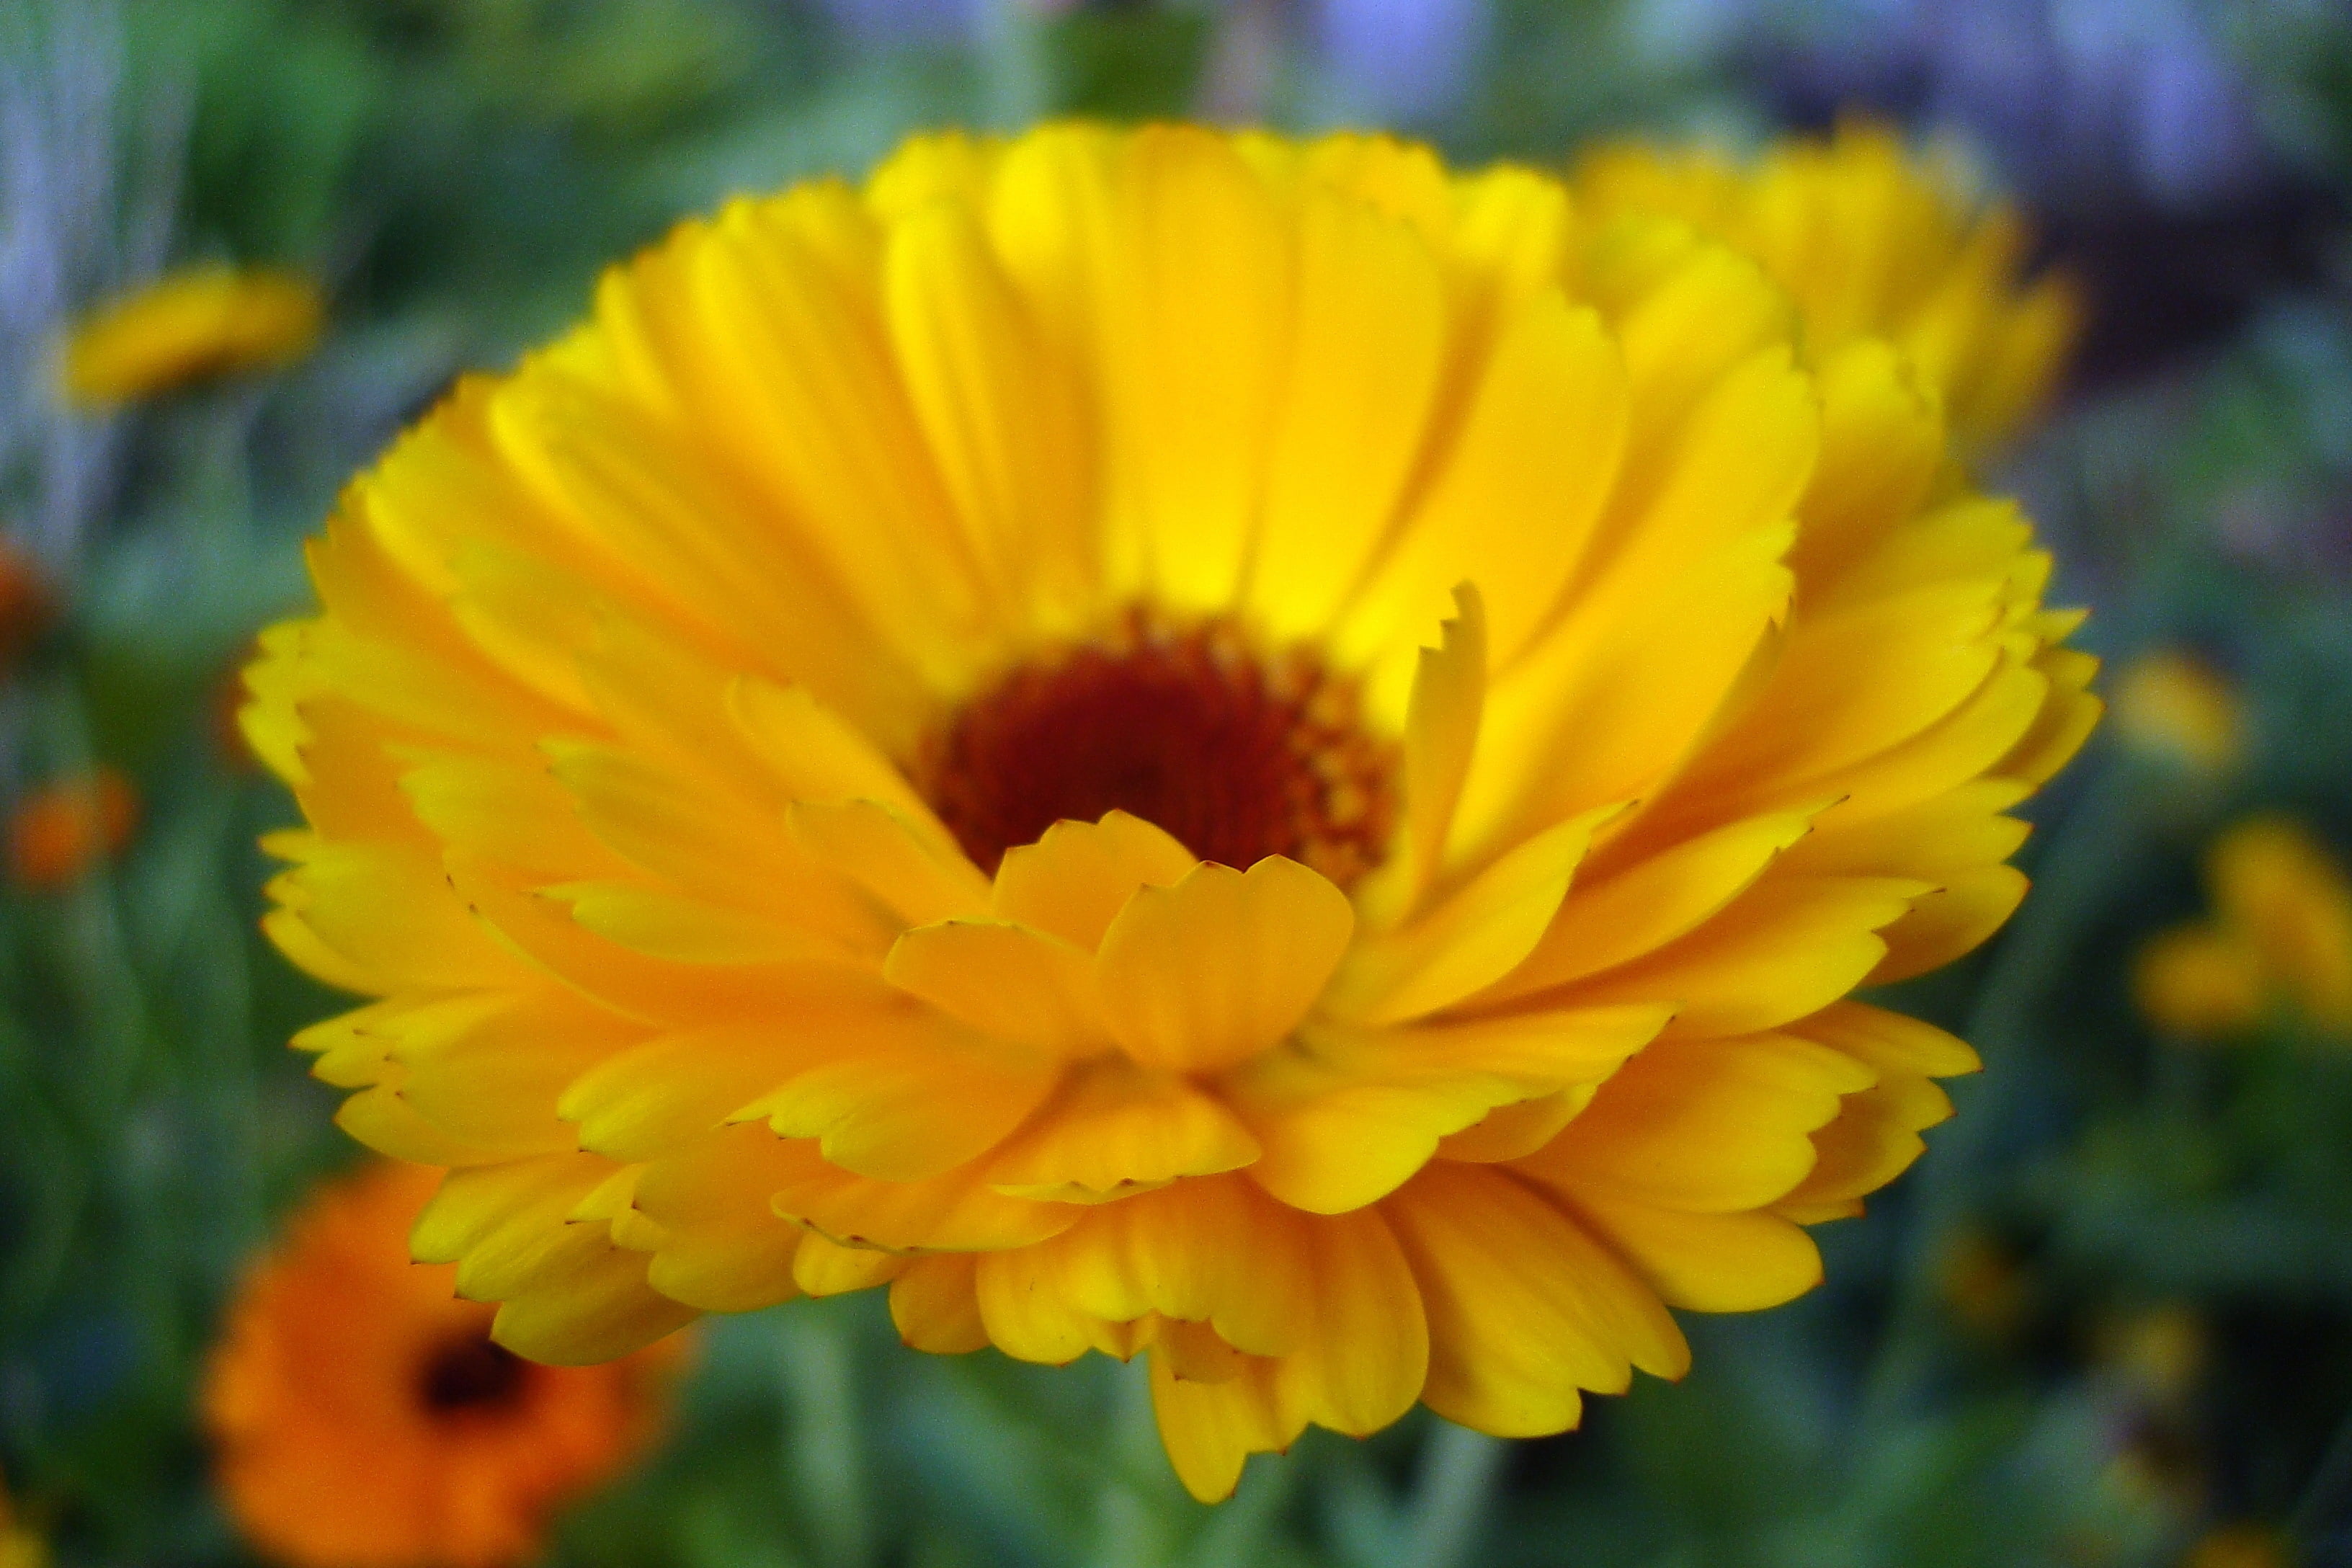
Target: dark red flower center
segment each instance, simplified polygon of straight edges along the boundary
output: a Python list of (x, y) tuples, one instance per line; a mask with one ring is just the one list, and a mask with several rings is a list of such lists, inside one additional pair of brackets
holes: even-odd
[(1380, 863), (1395, 822), (1394, 748), (1360, 730), (1357, 686), (1301, 648), (1262, 657), (1231, 621), (1211, 620), (1176, 628), (1135, 611), (1108, 637), (1016, 668), (958, 711), (931, 740), (919, 770), (935, 809), (975, 863), (992, 872), (1007, 848), (1034, 841), (1057, 820), (1092, 821), (1119, 808), (1164, 828), (1200, 858), (1243, 868), (1271, 854), (1296, 858), (1345, 886)]
[(469, 1336), (446, 1342), (425, 1362), (418, 1379), (418, 1394), (426, 1410), (438, 1416), (509, 1407), (519, 1400), (528, 1377), (528, 1363), (483, 1336)]

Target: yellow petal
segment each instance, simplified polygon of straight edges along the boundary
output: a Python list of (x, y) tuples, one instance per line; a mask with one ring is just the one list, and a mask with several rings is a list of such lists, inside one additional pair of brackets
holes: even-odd
[(1494, 1109), (1604, 1079), (1664, 1026), (1664, 1008), (1622, 1008), (1586, 1014), (1534, 1014), (1451, 1025), (1356, 1031), (1320, 1029), (1298, 1047), (1264, 1057), (1228, 1079), (1227, 1093), (1261, 1143), (1261, 1155), (1247, 1175), (1284, 1203), (1315, 1214), (1343, 1214), (1379, 1200), (1423, 1168), (1444, 1137), (1474, 1125)]
[(893, 225), (882, 273), (887, 321), (909, 396), (982, 577), (1008, 615), (1052, 625), (1066, 616), (1093, 574), (1093, 542), (1085, 531), (1094, 499), (1093, 457), (1069, 369), (1051, 357), (971, 212), (941, 202)]
[(856, 800), (835, 804), (794, 802), (786, 817), (795, 842), (817, 860), (855, 881), (911, 926), (985, 914), (989, 900), (988, 883), (967, 858), (934, 845), (910, 820), (879, 801)]
[(1556, 914), (1598, 826), (1615, 810), (1609, 808), (1555, 826), (1506, 854), (1429, 912), (1394, 931), (1368, 939), (1350, 949), (1335, 979), (1328, 1005), (1334, 1014), (1367, 1023), (1393, 1023), (1431, 1014), (1472, 995), (1508, 975), (1535, 948)]
[(1334, 647), (1343, 658), (1364, 657), (1422, 633), (1439, 619), (1455, 585), (1468, 580), (1480, 587), (1496, 660), (1507, 660), (1520, 648), (1556, 601), (1610, 492), (1624, 433), (1628, 391), (1619, 351), (1591, 311), (1571, 308), (1558, 292), (1530, 300), (1504, 331), (1458, 436), (1396, 544), (1338, 628)]
[(1031, 1124), (992, 1156), (987, 1177), (993, 1187), (1011, 1195), (1044, 1200), (1095, 1202), (1186, 1177), (1236, 1170), (1258, 1157), (1258, 1142), (1222, 1103), (1175, 1077), (1138, 1068), (1114, 1058), (1078, 1068)]
[(826, 1160), (849, 1171), (885, 1181), (915, 1182), (943, 1174), (992, 1147), (1020, 1124), (1053, 1089), (1057, 1075), (1053, 1069), (994, 1057), (957, 1038), (947, 1028), (908, 1023), (871, 1037), (863, 1051), (816, 1066), (734, 1113), (740, 1119), (765, 1118), (780, 1137), (816, 1138)]
[(1565, 995), (1582, 1005), (1664, 1001), (1678, 1008), (1669, 1034), (1688, 1037), (1738, 1034), (1772, 1027), (1818, 1010), (1851, 991), (1883, 958), (1887, 945), (1874, 933), (1899, 919), (1929, 885), (1889, 879), (1821, 879), (1767, 876), (1710, 922), (1643, 959), (1563, 988)]
[(1345, 895), (1320, 875), (1286, 858), (1269, 856), (1246, 872), (1203, 862), (1172, 888), (1145, 887), (1137, 891), (1107, 929), (1096, 963), (1104, 1005), (1114, 1036), (1133, 1060), (1178, 1070), (1211, 1071), (1254, 1056), (1288, 1034), (1314, 1003), (1347, 950), (1355, 918)]
[(1050, 1056), (1076, 1058), (1108, 1049), (1111, 1043), (1090, 954), (1065, 941), (1022, 925), (953, 921), (908, 931), (897, 940), (883, 965), (886, 980), (991, 1037), (1028, 1046)]
[(1657, 1042), (1632, 1058), (1553, 1142), (1519, 1163), (1527, 1171), (1570, 1194), (1596, 1191), (1690, 1212), (1719, 1213), (1760, 1207), (1788, 1194), (1812, 1169), (1817, 1153), (1809, 1135), (1838, 1115), (1841, 1096), (1870, 1087), (1876, 1074), (1839, 1052), (1787, 1036), (1758, 1036), (1737, 1039)]
[(1478, 737), (1485, 694), (1488, 656), (1483, 602), (1476, 586), (1465, 583), (1454, 587), (1455, 617), (1443, 624), (1441, 647), (1420, 651), (1407, 712), (1403, 757), (1405, 887), (1402, 899), (1408, 909), (1435, 877)]
[(975, 1291), (975, 1258), (968, 1253), (914, 1258), (892, 1283), (889, 1297), (891, 1316), (903, 1342), (912, 1348), (937, 1353), (964, 1353), (985, 1347), (990, 1342), (979, 1312)]
[(1681, 1336), (1658, 1300), (1556, 1206), (1503, 1170), (1441, 1163), (1431, 1167), (1381, 1206), (1409, 1259), (1427, 1311), (1431, 1348), (1424, 1401), (1442, 1416), (1499, 1436), (1540, 1436), (1571, 1427), (1580, 1418), (1580, 1390), (1622, 1392), (1636, 1364), (1664, 1376), (1679, 1375), (1688, 1360)]
[(1213, 1384), (1179, 1379), (1168, 1356), (1154, 1353), (1150, 1361), (1150, 1385), (1157, 1425), (1173, 1468), (1189, 1492), (1202, 1504), (1223, 1501), (1235, 1490), (1245, 1460), (1252, 1452), (1286, 1451), (1305, 1427), (1304, 1415), (1283, 1413), (1267, 1368), (1255, 1367), (1240, 1375)]
[(1811, 1289), (1822, 1280), (1822, 1258), (1810, 1236), (1786, 1219), (1758, 1213), (1693, 1214), (1591, 1193), (1576, 1194), (1575, 1206), (1595, 1233), (1624, 1258), (1667, 1304), (1689, 1310), (1716, 1312), (1759, 1310), (1781, 1304)]
[(1435, 259), (1423, 241), (1401, 223), (1339, 196), (1308, 196), (1300, 216), (1298, 296), (1291, 364), (1268, 455), (1265, 510), (1250, 570), (1247, 600), (1272, 637), (1291, 638), (1321, 633), (1396, 517), (1407, 476), (1421, 450), (1446, 345), (1446, 302)]
[(765, 1128), (748, 1125), (729, 1130), (644, 1166), (632, 1196), (635, 1209), (662, 1228), (664, 1235), (648, 1266), (647, 1284), (681, 1303), (711, 1311), (751, 1311), (793, 1299), (799, 1291), (793, 1263), (807, 1233), (774, 1214), (767, 1198), (771, 1186), (798, 1164)]
[(1573, 889), (1528, 958), (1492, 994), (1496, 1000), (1524, 994), (1627, 963), (1677, 940), (1720, 911), (1808, 830), (1809, 818), (1802, 813), (1784, 813), (1741, 821), (1634, 861), (1617, 874)]
[(1998, 864), (1945, 877), (1941, 886), (1917, 899), (1904, 917), (1880, 930), (1887, 953), (1868, 975), (1868, 984), (1889, 984), (1936, 969), (1979, 946), (1992, 935), (2022, 901), (2028, 888), (2027, 878), (2014, 868)]
[(996, 874), (992, 904), (998, 917), (1051, 933), (1090, 952), (1096, 951), (1111, 921), (1139, 887), (1173, 888), (1199, 861), (1162, 828), (1125, 812), (1113, 810), (1097, 823), (1058, 821), (1035, 843), (1008, 848)]

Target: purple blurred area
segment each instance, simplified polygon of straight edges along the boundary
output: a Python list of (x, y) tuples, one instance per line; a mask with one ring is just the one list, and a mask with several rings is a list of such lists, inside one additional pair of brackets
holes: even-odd
[(824, 8), (844, 29), (857, 38), (871, 42), (954, 42), (972, 35), (992, 0), (824, 0)]
[(1342, 105), (1350, 111), (1374, 121), (1409, 124), (1424, 122), (1453, 108), (1463, 94), (1487, 36), (1490, 20), (1487, 0), (1311, 0), (1307, 8), (1309, 37)]

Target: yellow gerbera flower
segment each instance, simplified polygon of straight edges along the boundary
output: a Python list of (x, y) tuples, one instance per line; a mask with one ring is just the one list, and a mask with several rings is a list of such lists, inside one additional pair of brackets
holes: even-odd
[(1791, 295), (1801, 319), (1807, 352), (1819, 363), (1861, 337), (1886, 337), (1901, 344), (1923, 379), (1941, 394), (1955, 438), (1964, 449), (1979, 450), (2008, 437), (2047, 400), (2079, 328), (2080, 304), (2069, 280), (2054, 273), (2029, 279), (2024, 269), (2027, 233), (2013, 208), (1981, 205), (1952, 163), (1913, 158), (1891, 129), (1854, 121), (1828, 137), (1783, 140), (1747, 168), (1706, 150), (1664, 151), (1640, 143), (1604, 144), (1580, 161), (1576, 191), (1589, 214), (1670, 215), (1739, 249)]
[(311, 352), (323, 327), (323, 303), (315, 282), (298, 273), (205, 265), (184, 269), (101, 305), (75, 326), (64, 344), (60, 379), (68, 401), (90, 408), (153, 396), (202, 380), (292, 364)]
[(529, 1356), (593, 1361), (711, 1311), (882, 1284), (910, 1344), (1050, 1362), (1144, 1353), (1174, 1464), (1202, 1498), (1310, 1423), (1369, 1433), (1415, 1403), (1495, 1434), (1553, 1433), (1639, 1368), (1678, 1376), (1688, 1354), (1667, 1305), (1723, 1311), (1784, 1301), (1819, 1277), (1805, 1222), (1847, 1214), (1912, 1160), (1969, 1048), (1846, 993), (1934, 966), (1983, 940), (2021, 897), (2011, 807), (2076, 748), (2096, 710), (2023, 519), (1953, 479), (1934, 401), (1874, 342), (1800, 369), (1782, 295), (1748, 262), (1675, 225), (1585, 226), (1561, 182), (1517, 167), (1454, 176), (1416, 145), (1057, 124), (1005, 142), (919, 139), (857, 189), (830, 180), (729, 206), (605, 279), (593, 320), (508, 376), (469, 381), (353, 488), (310, 558), (323, 612), (267, 633), (246, 723), (310, 824), (278, 837), (272, 934), (311, 973), (380, 1000), (301, 1036), (363, 1141), (454, 1171), (415, 1236)]

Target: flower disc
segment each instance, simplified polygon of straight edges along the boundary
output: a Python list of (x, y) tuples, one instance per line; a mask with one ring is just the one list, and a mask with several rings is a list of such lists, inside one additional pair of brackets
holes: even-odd
[(1310, 1423), (1365, 1434), (1415, 1403), (1494, 1434), (1557, 1432), (1636, 1368), (1677, 1376), (1688, 1353), (1668, 1308), (1756, 1309), (1806, 1290), (1820, 1267), (1803, 1224), (1849, 1214), (1913, 1158), (1968, 1047), (1847, 994), (1937, 965), (1985, 939), (2022, 896), (2012, 807), (2078, 745), (2096, 709), (2025, 521), (1949, 462), (1937, 399), (1875, 339), (1799, 359), (1790, 301), (1753, 264), (1671, 217), (1582, 218), (1560, 181), (1516, 167), (1455, 175), (1414, 145), (1057, 124), (1005, 142), (915, 141), (860, 188), (826, 181), (727, 207), (607, 278), (590, 321), (509, 375), (468, 381), (352, 489), (311, 556), (321, 612), (273, 629), (249, 678), (248, 732), (302, 803), (268, 929), (311, 973), (378, 1000), (303, 1036), (362, 1141), (452, 1172), (415, 1237), (527, 1356), (583, 1362), (622, 1353), (694, 1316), (882, 1284), (910, 1344), (1040, 1360), (1145, 1353), (1171, 1457), (1203, 1498)]

